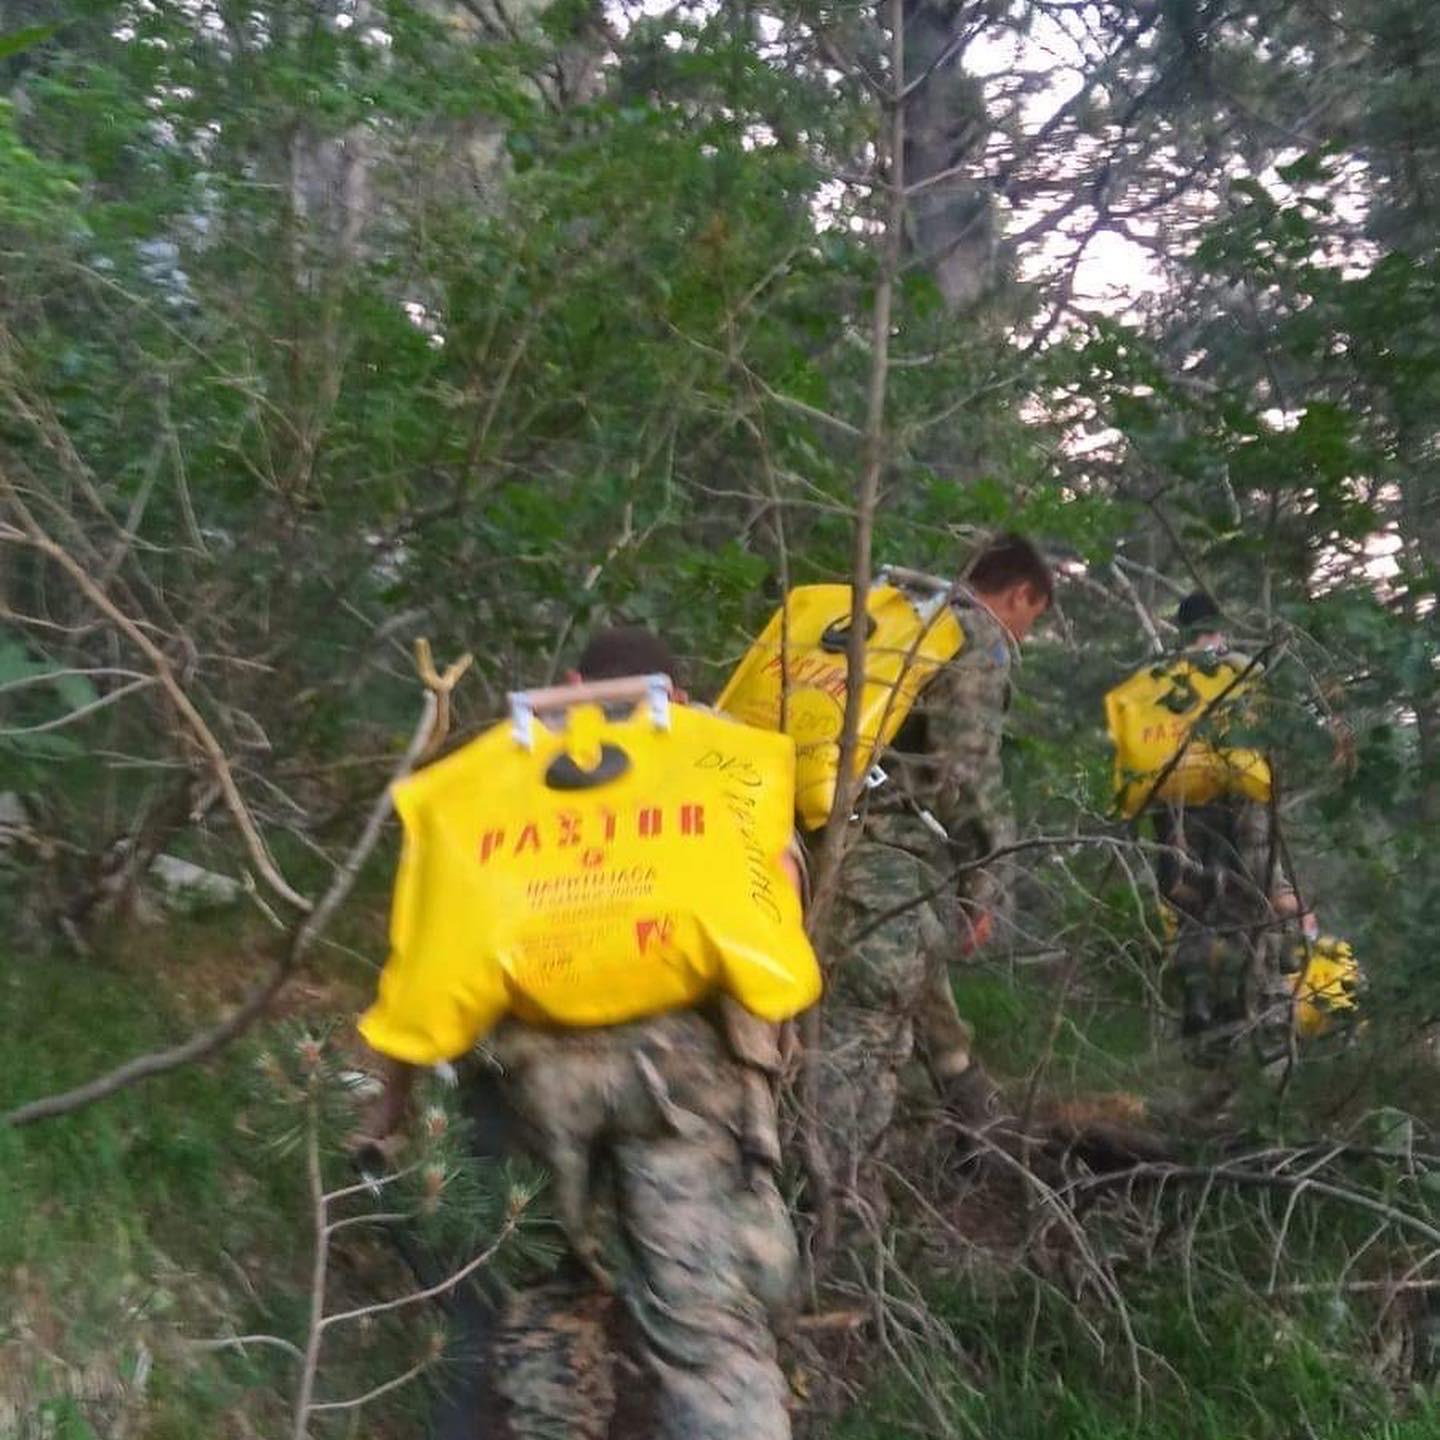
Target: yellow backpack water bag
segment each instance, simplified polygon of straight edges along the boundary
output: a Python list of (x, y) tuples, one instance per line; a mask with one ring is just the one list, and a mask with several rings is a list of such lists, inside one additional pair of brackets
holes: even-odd
[[(1145, 666), (1106, 694), (1105, 707), (1108, 731), (1115, 748), (1115, 789), (1120, 813), (1130, 818), (1151, 801), (1200, 805), (1234, 794), (1262, 804), (1270, 801), (1271, 771), (1263, 755), (1254, 749), (1224, 746), (1223, 733), (1227, 715), (1253, 686), (1233, 660), (1216, 658), (1213, 663), (1187, 655)], [(1206, 736), (1191, 735), (1203, 719)], [(1181, 758), (1166, 770), (1183, 745)], [(1225, 700), (1211, 708), (1222, 694)]]
[(615, 1024), (696, 1003), (721, 990), (767, 1021), (788, 1018), (816, 1001), (822, 984), (797, 895), (781, 863), (793, 831), (794, 747), (785, 736), (753, 730), (672, 702), (668, 680), (660, 676), (512, 696), (512, 718), (393, 789), (405, 837), (392, 910), (390, 955), (376, 1001), (359, 1028), (374, 1049), (408, 1063), (427, 1064), (460, 1056), (507, 1013), (537, 1024), (574, 1028)]
[[(849, 668), (848, 649), (853, 591), (849, 585), (822, 584), (794, 588), (732, 674), (716, 705), (748, 725), (788, 734), (796, 744), (796, 808), (802, 827), (813, 830), (825, 824), (835, 797)], [(947, 581), (907, 575), (905, 588), (887, 582), (884, 571), (865, 599), (869, 624), (854, 769), (856, 776), (869, 773), (877, 755), (892, 741), (925, 685), (940, 667), (962, 650), (965, 636), (950, 604), (954, 591)]]
[(1330, 936), (1323, 936), (1309, 945), (1308, 960), (1303, 946), (1296, 949), (1294, 956), (1297, 968), (1289, 980), (1295, 999), (1294, 1013), (1297, 1033), (1304, 1038), (1316, 1038), (1329, 1033), (1338, 1020), (1357, 1010), (1360, 970), (1349, 943)]

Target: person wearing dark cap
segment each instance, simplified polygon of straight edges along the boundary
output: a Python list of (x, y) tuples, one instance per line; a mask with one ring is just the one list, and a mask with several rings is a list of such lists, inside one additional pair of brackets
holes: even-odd
[(1195, 591), (1184, 597), (1178, 605), (1175, 620), (1176, 627), (1194, 648), (1227, 649), (1222, 613), (1213, 598), (1204, 591)]
[[(1159, 889), (1178, 920), (1173, 962), (1182, 992), (1182, 1034), (1188, 1038), (1225, 1043), (1246, 1033), (1256, 1038), (1265, 1054), (1273, 996), (1271, 941), (1274, 919), (1270, 898), (1276, 870), (1268, 806), (1234, 789), (1197, 804), (1169, 797), (1150, 805), (1161, 850), (1157, 866)], [(1171, 662), (1211, 676), (1224, 667), (1236, 677), (1259, 672), (1254, 660), (1230, 647), (1224, 615), (1212, 595), (1199, 590), (1183, 597), (1174, 615), (1182, 646)]]

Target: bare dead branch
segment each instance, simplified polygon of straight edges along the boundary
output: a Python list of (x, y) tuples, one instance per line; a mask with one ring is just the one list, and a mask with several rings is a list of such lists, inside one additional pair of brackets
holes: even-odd
[(1132, 1184), (1139, 1180), (1151, 1180), (1165, 1184), (1197, 1184), (1307, 1191), (1317, 1196), (1360, 1208), (1385, 1218), (1398, 1228), (1408, 1230), (1426, 1239), (1432, 1245), (1440, 1245), (1440, 1229), (1418, 1216), (1363, 1191), (1316, 1179), (1311, 1176), (1241, 1169), (1228, 1165), (1190, 1166), (1163, 1164), (1139, 1165), (1109, 1174), (1081, 1177), (1063, 1186), (1061, 1194), (1088, 1193)]
[[(0, 1117), (0, 1126), (18, 1127), (73, 1112), (156, 1075), (165, 1074), (218, 1052), (243, 1033), (264, 1013), (348, 896), (360, 871), (375, 848), (393, 806), (389, 786), (374, 804), (362, 832), (319, 903), (280, 944), (281, 950), (273, 972), (225, 1019), (181, 1044), (133, 1059), (78, 1087), (26, 1103)], [(406, 776), (429, 750), (441, 702), (435, 689), (427, 689), (423, 711), (409, 745), (393, 773), (394, 781)], [(441, 683), (457, 681), (465, 666), (459, 661), (440, 676)]]
[(107, 708), (131, 694), (157, 683), (157, 677), (143, 676), (136, 680), (110, 691), (85, 705), (47, 721), (24, 727), (0, 728), (0, 737), (31, 735), (50, 732), (76, 723), (99, 711)]
[(0, 488), (6, 493), (25, 534), (26, 542), (54, 562), (99, 612), (103, 614), (149, 661), (158, 681), (208, 761), (256, 869), (276, 893), (302, 911), (309, 911), (312, 904), (289, 885), (275, 864), (236, 783), (229, 761), (210, 727), (179, 682), (167, 656), (145, 631), (116, 605), (82, 565), (40, 525), (7, 476), (0, 474)]
[(518, 1226), (524, 1213), (524, 1205), (519, 1205), (512, 1208), (495, 1239), (482, 1251), (461, 1267), (442, 1280), (422, 1290), (388, 1300), (325, 1316), (322, 1323), (325, 1329), (353, 1320), (363, 1319), (413, 1306), (438, 1297), (454, 1289), (489, 1263), (507, 1242)]
[(20, 689), (53, 682), (59, 679), (74, 677), (90, 678), (100, 676), (150, 680), (154, 678), (130, 669), (103, 666), (90, 668), (61, 668), (18, 678), (0, 685), (0, 695)]
[(357, 1409), (384, 1395), (400, 1388), (417, 1378), (434, 1364), (433, 1358), (426, 1357), (401, 1374), (376, 1386), (360, 1395), (345, 1400), (313, 1403), (309, 1407), (309, 1413), (333, 1412)]
[(296, 965), (296, 931), (271, 976), (222, 1021), (179, 1045), (134, 1059), (78, 1087), (23, 1104), (0, 1117), (0, 1125), (16, 1128), (77, 1111), (142, 1081), (209, 1057), (243, 1033), (267, 1008), (285, 984)]
[(1148, 638), (1153, 652), (1158, 655), (1163, 654), (1166, 648), (1165, 644), (1159, 633), (1156, 620), (1142, 600), (1133, 583), (1118, 564), (1112, 562), (1110, 572), (1117, 585), (1128, 599)]
[(255, 1346), (276, 1348), (298, 1360), (303, 1359), (303, 1352), (292, 1343), (280, 1337), (262, 1334), (248, 1334), (248, 1335), (193, 1341), (188, 1342), (188, 1348), (201, 1351), (213, 1351), (229, 1349), (238, 1349), (242, 1351), (248, 1346)]

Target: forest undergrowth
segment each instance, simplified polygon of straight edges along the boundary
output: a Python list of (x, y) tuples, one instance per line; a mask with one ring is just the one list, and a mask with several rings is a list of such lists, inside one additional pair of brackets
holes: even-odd
[[(959, 998), (1012, 1098), (1044, 1059), (1032, 1115), (1035, 1151), (986, 1154), (944, 1128), (916, 1075), (888, 1181), (892, 1224), (879, 1251), (844, 1253), (788, 1347), (801, 1433), (857, 1439), (897, 1435), (1137, 1437), (1418, 1437), (1435, 1433), (1440, 1330), (1418, 1262), (1430, 1245), (1408, 1229), (1440, 1185), (1424, 1147), (1423, 1081), (1413, 1087), (1414, 1110), (1366, 1108), (1377, 1089), (1394, 1096), (1405, 1061), (1355, 1048), (1303, 1063), (1282, 1104), (1268, 1085), (1230, 1096), (1220, 1117), (1216, 1075), (1182, 1067), (1134, 979), (1099, 976), (1074, 990), (1058, 1030), (1050, 1025), (1055, 976), (1048, 968), (992, 965), (962, 974)], [(308, 1325), (314, 1236), (293, 1112), (274, 1103), (275, 1058), (317, 1039), (343, 1068), (353, 1062), (347, 1027), (370, 979), (350, 946), (319, 959), (281, 1014), (223, 1055), (60, 1121), (0, 1134), (0, 1273), (7, 1279), (0, 1343), (0, 1435), (19, 1437), (248, 1437), (287, 1433)], [(219, 998), (206, 974), (230, 974), (263, 937), (253, 925), (225, 917), (189, 919), (122, 935), (88, 961), (61, 952), (11, 955), (3, 1001), (7, 1054), (0, 1104), (56, 1088), (182, 1031)], [(423, 1374), (351, 1415), (328, 1418), (315, 1434), (424, 1436), (441, 1394), (474, 1385), (474, 1358), (440, 1309), (425, 1305), (399, 1325), (363, 1324), (319, 1369), (326, 1393), (359, 1393), (414, 1366), (418, 1335), (435, 1351)], [(364, 1305), (414, 1290), (414, 1276), (376, 1227), (358, 1226), (331, 1245), (330, 1306)], [(1123, 1144), (1138, 1134), (1176, 1144), (1175, 1175), (1152, 1173)], [(1225, 1181), (1225, 1167), (1332, 1183), (1336, 1194)], [(471, 1162), (446, 1169), (456, 1199), (494, 1186), (495, 1174)], [(338, 1156), (355, 1098), (341, 1093), (325, 1119), (324, 1147)], [(1354, 1156), (1294, 1146), (1320, 1132), (1348, 1137)], [(1118, 1187), (1089, 1191), (1086, 1182), (1135, 1169)], [(1122, 1148), (1095, 1155), (1097, 1131)]]
[[(1435, 1431), (1440, 1349), (1432, 1282), (1423, 1278), (1436, 1176), (1423, 1152), (1427, 1080), (1422, 1046), (1383, 1058), (1366, 1045), (1303, 1060), (1283, 1097), (1258, 1077), (1239, 1082), (1181, 1063), (1177, 1045), (1145, 1023), (1145, 996), (1124, 983), (1077, 993), (1053, 1044), (1043, 1022), (1054, 976), (974, 976), (957, 987), (976, 1024), (978, 1045), (1009, 1078), (1012, 1099), (1043, 1054), (1046, 1074), (1030, 1117), (1035, 1146), (1010, 1156), (935, 1163), (935, 1128), (918, 1118), (911, 1137), (914, 1168), (893, 1188), (910, 1197), (889, 1283), (901, 1300), (893, 1325), (870, 1346), (885, 1357), (833, 1434), (851, 1440), (892, 1435), (1151, 1437), (1422, 1436)], [(1374, 1104), (1378, 1094), (1405, 1097), (1412, 1110)], [(1420, 1216), (1417, 1246), (1401, 1215)], [(1345, 1137), (1316, 1145), (1304, 1136)]]

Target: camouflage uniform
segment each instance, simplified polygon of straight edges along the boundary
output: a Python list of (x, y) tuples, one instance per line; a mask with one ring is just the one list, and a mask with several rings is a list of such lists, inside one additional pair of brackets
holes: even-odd
[(997, 620), (982, 606), (956, 607), (967, 638), (964, 648), (926, 687), (882, 763), (889, 780), (864, 795), (862, 821), (842, 864), (839, 896), (823, 948), (832, 965), (822, 1016), (821, 1086), (832, 1169), (840, 1188), (855, 1193), (861, 1166), (891, 1125), (900, 1070), (917, 1047), (942, 1092), (971, 1068), (971, 1031), (957, 1012), (948, 969), (961, 952), (961, 905), (997, 913), (1004, 903), (1000, 877), (993, 868), (955, 871), (1008, 843), (1014, 831), (1002, 782), (1001, 739), (1010, 693), (1011, 642)]
[[(1291, 1003), (1280, 971), (1278, 936), (1269, 899), (1274, 879), (1269, 811), (1265, 806), (1234, 795), (1203, 805), (1160, 805), (1153, 808), (1156, 839), (1164, 847), (1157, 866), (1158, 887), (1179, 920), (1172, 960), (1181, 987), (1185, 1034), (1213, 1041), (1248, 1035), (1266, 1059), (1284, 1051)], [(1251, 663), (1243, 654), (1227, 653), (1223, 659), (1242, 671)]]
[(1288, 1030), (1289, 994), (1280, 972), (1278, 938), (1268, 897), (1271, 875), (1269, 816), (1266, 807), (1234, 797), (1203, 806), (1165, 807), (1155, 813), (1157, 839), (1167, 848), (1158, 865), (1160, 890), (1179, 918), (1172, 962), (1181, 987), (1184, 1031), (1188, 1036), (1250, 1036), (1265, 1059), (1283, 1051)]
[[(774, 1178), (778, 1155), (770, 1071), (779, 1067), (773, 1031), (724, 1001), (713, 1019), (694, 1012), (678, 1012), (602, 1030), (550, 1032), (508, 1022), (490, 1044), (505, 1073), (504, 1088), (535, 1155), (551, 1171), (556, 1207), (574, 1250), (596, 1273), (612, 1275), (655, 1383), (656, 1433), (664, 1440), (788, 1440), (787, 1383), (777, 1362), (774, 1326), (792, 1303), (798, 1265), (794, 1235)], [(519, 1296), (501, 1328), (498, 1383), (516, 1440), (604, 1436), (616, 1398), (606, 1350), (604, 1305), (560, 1283)]]

